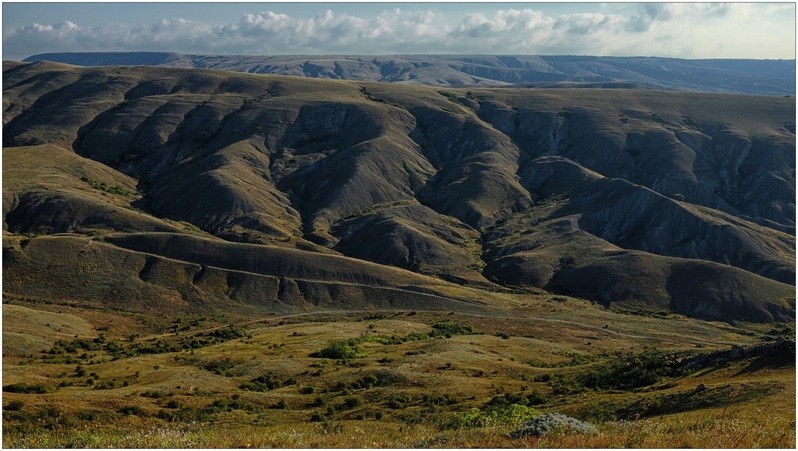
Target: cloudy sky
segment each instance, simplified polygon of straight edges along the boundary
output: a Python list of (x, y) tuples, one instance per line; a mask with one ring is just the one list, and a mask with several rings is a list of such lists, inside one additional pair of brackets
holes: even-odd
[(71, 51), (168, 51), (184, 53), (273, 55), (278, 54), (498, 54), (656, 56), (688, 58), (742, 58), (795, 59), (795, 3), (418, 3), (13, 3), (3, 2), (3, 59), (21, 59), (37, 53)]

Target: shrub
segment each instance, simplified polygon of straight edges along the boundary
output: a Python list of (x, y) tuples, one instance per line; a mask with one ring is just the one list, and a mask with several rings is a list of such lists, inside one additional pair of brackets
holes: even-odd
[(136, 406), (125, 406), (117, 410), (121, 414), (126, 415), (145, 416), (145, 413), (140, 407)]
[(315, 390), (314, 387), (310, 386), (306, 386), (299, 389), (300, 394), (310, 394), (314, 393)]
[(243, 330), (240, 329), (233, 326), (228, 326), (228, 327), (210, 332), (204, 335), (211, 337), (216, 338), (220, 340), (226, 341), (244, 337), (246, 335)]
[(548, 413), (531, 419), (525, 422), (522, 427), (514, 431), (509, 434), (511, 438), (519, 438), (531, 436), (539, 437), (553, 432), (560, 433), (591, 433), (595, 432), (595, 428), (588, 423), (557, 413)]
[(19, 400), (13, 400), (4, 406), (4, 409), (10, 411), (17, 411), (21, 410), (24, 405), (24, 402)]
[(310, 420), (312, 422), (322, 422), (326, 421), (326, 418), (324, 414), (319, 412), (315, 412), (311, 415)]
[(113, 194), (124, 196), (130, 196), (132, 193), (121, 186), (117, 185), (112, 186), (100, 181), (95, 180), (84, 176), (80, 180), (86, 183), (93, 188), (102, 191)]
[(176, 409), (180, 407), (180, 403), (176, 400), (172, 399), (174, 400), (171, 400), (166, 403), (166, 407), (170, 409)]
[(16, 393), (33, 394), (42, 394), (52, 392), (53, 388), (49, 386), (41, 384), (33, 384), (29, 385), (24, 383), (17, 383), (3, 386), (3, 391), (6, 392)]
[(444, 420), (440, 427), (453, 429), (462, 428), (473, 428), (498, 425), (504, 425), (517, 426), (529, 419), (540, 415), (539, 411), (533, 408), (520, 404), (509, 404), (502, 402), (493, 402), (500, 397), (495, 397), (492, 401), (486, 404), (480, 409), (474, 408), (466, 412), (456, 414)]
[(312, 357), (335, 359), (347, 359), (361, 357), (362, 355), (362, 350), (360, 347), (357, 339), (348, 339), (350, 340), (335, 341), (331, 343), (326, 347), (309, 355)]
[(261, 392), (274, 389), (280, 387), (280, 384), (275, 376), (272, 372), (268, 372), (254, 379), (249, 382), (243, 384), (238, 387), (244, 390), (259, 391)]
[(237, 363), (226, 357), (225, 358), (209, 362), (204, 365), (204, 369), (212, 372), (216, 374), (223, 375), (229, 370), (236, 366)]
[(287, 406), (285, 401), (283, 400), (281, 400), (276, 403), (270, 406), (270, 408), (274, 409), (278, 409), (283, 410), (281, 409), (286, 409)]
[(665, 355), (658, 351), (646, 351), (640, 354), (630, 355), (618, 355), (611, 361), (597, 368), (583, 377), (583, 386), (595, 389), (631, 389), (651, 385), (659, 381), (665, 375), (674, 374), (672, 368)]
[(439, 322), (432, 325), (433, 329), (429, 334), (430, 337), (461, 335), (469, 335), (480, 333), (470, 325), (464, 325), (449, 321), (445, 321), (443, 322)]
[(550, 381), (552, 389), (552, 393), (556, 395), (565, 395), (577, 393), (583, 391), (585, 387), (580, 379), (571, 374), (564, 374), (561, 373), (552, 375)]

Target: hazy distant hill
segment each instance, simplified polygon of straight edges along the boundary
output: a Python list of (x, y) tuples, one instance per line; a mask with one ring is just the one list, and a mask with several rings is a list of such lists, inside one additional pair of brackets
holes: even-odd
[(394, 56), (256, 56), (190, 55), (160, 52), (98, 52), (94, 53), (50, 53), (31, 56), (25, 60), (32, 62), (44, 60), (84, 66), (131, 65), (218, 69), (244, 72), (365, 81), (399, 82), (438, 86), (495, 86), (518, 85), (556, 87), (625, 87), (678, 89), (691, 91), (744, 93), (770, 95), (787, 95), (795, 93), (795, 60), (692, 60), (651, 57), (535, 56), (408, 55)]
[(464, 310), (471, 295), (458, 295), (459, 284), (480, 290), (541, 289), (593, 300), (607, 306), (670, 310), (709, 319), (761, 321), (794, 320), (795, 246), (795, 100), (776, 97), (666, 92), (648, 90), (471, 88), (462, 89), (256, 75), (193, 69), (130, 67), (85, 68), (42, 62), (3, 65), (3, 199), (5, 292), (99, 302), (122, 290), (128, 305), (158, 306), (176, 302), (265, 303), (285, 306), (431, 304)]

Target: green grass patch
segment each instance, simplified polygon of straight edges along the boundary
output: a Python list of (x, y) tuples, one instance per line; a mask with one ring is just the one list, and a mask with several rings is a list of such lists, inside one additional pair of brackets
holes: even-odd
[(93, 188), (110, 194), (120, 195), (126, 197), (132, 195), (133, 193), (121, 186), (117, 185), (109, 185), (103, 182), (92, 179), (84, 176), (80, 180), (86, 183)]

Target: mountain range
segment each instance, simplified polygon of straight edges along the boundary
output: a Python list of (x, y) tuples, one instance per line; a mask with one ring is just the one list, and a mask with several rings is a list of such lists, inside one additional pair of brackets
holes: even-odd
[(552, 88), (636, 88), (738, 93), (766, 95), (795, 95), (795, 60), (698, 59), (694, 60), (654, 57), (536, 56), (454, 55), (322, 56), (261, 56), (193, 55), (165, 52), (90, 52), (85, 53), (50, 53), (31, 56), (25, 62), (50, 61), (83, 66), (138, 65), (166, 67), (214, 69), (254, 73), (365, 81), (395, 82), (436, 86), (518, 86)]

